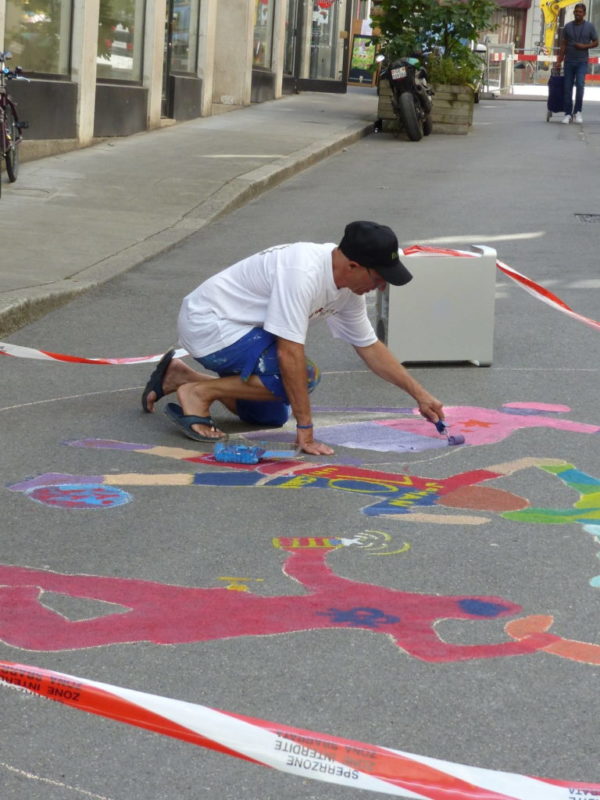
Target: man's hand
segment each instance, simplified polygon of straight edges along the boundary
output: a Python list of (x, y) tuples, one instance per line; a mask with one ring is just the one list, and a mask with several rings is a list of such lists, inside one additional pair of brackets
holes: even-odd
[(442, 403), (436, 398), (428, 393), (426, 393), (415, 398), (418, 404), (420, 414), (425, 418), (434, 423), (445, 418)]
[(334, 453), (333, 449), (327, 445), (314, 440), (313, 435), (313, 428), (308, 429), (297, 429), (296, 443), (300, 448), (302, 452), (313, 455), (330, 455)]

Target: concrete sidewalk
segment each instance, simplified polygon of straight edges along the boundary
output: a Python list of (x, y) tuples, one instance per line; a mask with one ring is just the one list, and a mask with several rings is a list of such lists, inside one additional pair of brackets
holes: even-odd
[(5, 336), (81, 292), (99, 284), (168, 249), (223, 214), (371, 132), (376, 117), (377, 99), (375, 88), (356, 87), (343, 94), (304, 93), (207, 118), (203, 118), (126, 138), (111, 140), (86, 149), (23, 163), (16, 184), (7, 184), (5, 171), (0, 202), (0, 231), (4, 256), (0, 265), (0, 336)]

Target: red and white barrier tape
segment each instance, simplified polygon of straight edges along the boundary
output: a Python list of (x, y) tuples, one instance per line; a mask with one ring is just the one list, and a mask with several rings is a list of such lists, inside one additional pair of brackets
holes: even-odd
[[(157, 355), (119, 358), (87, 358), (41, 350), (0, 342), (0, 355), (4, 355), (22, 358), (82, 364), (99, 365), (131, 365), (157, 362), (162, 357), (162, 353)], [(600, 323), (577, 313), (559, 298), (548, 290), (541, 286), (504, 263), (498, 260), (495, 265), (504, 273), (529, 293), (539, 300), (577, 320), (600, 331)], [(439, 255), (479, 257), (474, 253), (460, 250), (428, 247), (419, 245), (415, 245), (402, 250), (407, 255)], [(179, 358), (188, 354), (184, 349), (178, 349), (174, 355)]]
[[(149, 356), (114, 358), (88, 358), (36, 349), (0, 342), (0, 355), (6, 355), (21, 358), (70, 363), (94, 365), (133, 365), (143, 363), (151, 363), (158, 362), (162, 357), (163, 353)], [(187, 350), (179, 349), (175, 351), (175, 357), (181, 358), (187, 355)]]
[(468, 766), (305, 730), (163, 697), (11, 662), (0, 661), (0, 683), (92, 713), (182, 740), (254, 763), (306, 778), (418, 800), (572, 800), (576, 797), (600, 798), (600, 784), (550, 780)]
[[(556, 55), (533, 54), (515, 54), (513, 60), (516, 62), (554, 62), (558, 59)], [(590, 57), (587, 63), (596, 64), (600, 62), (600, 57)]]

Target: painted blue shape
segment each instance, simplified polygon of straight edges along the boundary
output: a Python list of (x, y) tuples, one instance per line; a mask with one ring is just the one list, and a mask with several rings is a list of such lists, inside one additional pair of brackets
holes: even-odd
[(492, 603), (475, 598), (466, 598), (458, 602), (459, 607), (464, 611), (474, 616), (485, 617), (489, 618), (498, 616), (503, 612), (508, 610), (507, 606), (500, 604)]
[(326, 616), (330, 618), (332, 622), (347, 625), (350, 627), (365, 627), (376, 629), (384, 625), (397, 623), (401, 621), (400, 617), (389, 615), (379, 609), (370, 607), (355, 607), (348, 609), (343, 609), (331, 608), (324, 612), (316, 612), (320, 616)]
[(425, 495), (420, 497), (407, 499), (404, 505), (398, 505), (394, 503), (402, 499), (403, 494), (410, 494), (410, 487), (403, 491), (401, 490), (393, 497), (374, 504), (362, 509), (363, 513), (368, 516), (393, 515), (400, 515), (410, 513), (414, 507), (429, 507), (434, 506), (440, 495), (434, 493)]
[(595, 487), (600, 486), (600, 479), (594, 477), (575, 468), (563, 469), (565, 470), (556, 471), (549, 469), (545, 471), (556, 476), (569, 486), (593, 486)]
[[(382, 452), (410, 452), (444, 448), (448, 446), (447, 438), (442, 439), (429, 435), (421, 435), (366, 421), (323, 427), (318, 427), (318, 438), (329, 444), (355, 449), (361, 449)], [(426, 427), (425, 421), (423, 427)]]
[(196, 485), (244, 487), (245, 486), (253, 486), (265, 476), (251, 472), (233, 472), (219, 472), (217, 473), (196, 473), (193, 477), (193, 484)]

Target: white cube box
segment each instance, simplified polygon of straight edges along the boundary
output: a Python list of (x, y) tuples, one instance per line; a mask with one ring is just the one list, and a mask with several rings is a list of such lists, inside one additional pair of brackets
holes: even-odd
[(459, 256), (431, 254), (400, 256), (413, 276), (413, 280), (403, 287), (390, 286), (377, 295), (377, 335), (401, 362), (451, 362), (469, 361), (481, 366), (491, 366), (493, 355), (496, 268), (497, 253), (493, 248), (482, 246), (471, 246), (472, 255)]

